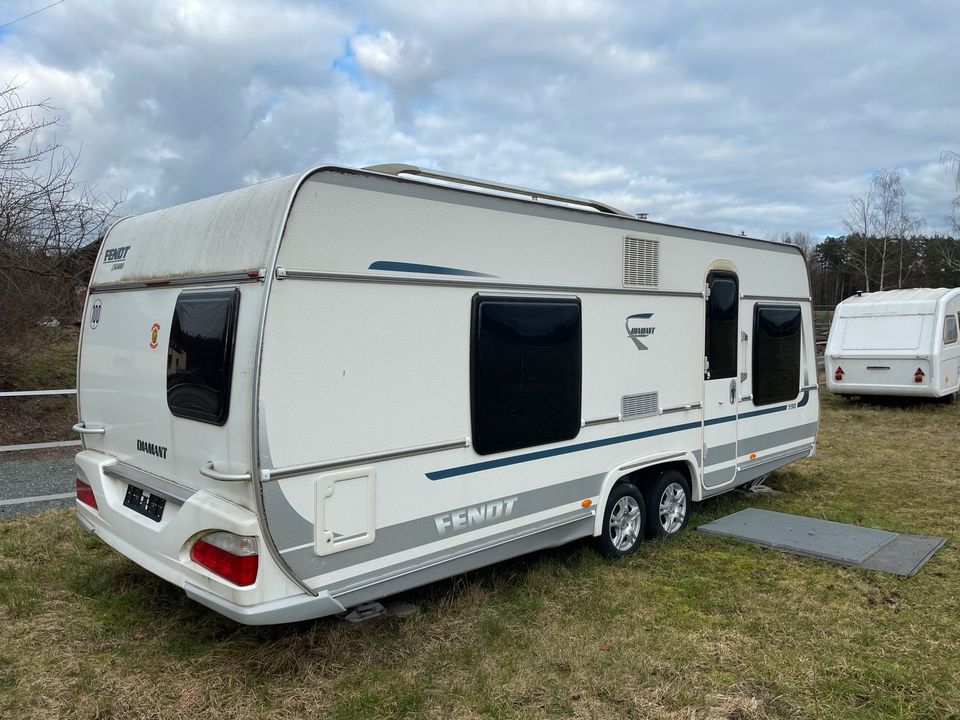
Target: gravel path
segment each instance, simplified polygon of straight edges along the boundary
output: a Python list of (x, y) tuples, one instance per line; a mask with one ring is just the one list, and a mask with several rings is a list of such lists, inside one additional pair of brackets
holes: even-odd
[[(69, 508), (74, 506), (75, 478), (73, 467), (73, 456), (78, 448), (62, 448), (50, 450), (0, 453), (0, 521), (21, 513), (30, 513), (53, 508)], [(68, 498), (39, 500), (9, 504), (11, 500), (69, 494)]]

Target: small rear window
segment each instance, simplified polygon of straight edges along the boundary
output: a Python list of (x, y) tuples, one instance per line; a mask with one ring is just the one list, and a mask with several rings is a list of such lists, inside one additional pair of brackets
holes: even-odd
[(952, 344), (958, 341), (958, 320), (956, 316), (948, 315), (945, 319), (943, 334), (943, 340), (944, 344)]
[(171, 325), (167, 366), (167, 404), (173, 415), (222, 426), (228, 417), (236, 325), (240, 293), (236, 288), (228, 291), (183, 292), (177, 300)]

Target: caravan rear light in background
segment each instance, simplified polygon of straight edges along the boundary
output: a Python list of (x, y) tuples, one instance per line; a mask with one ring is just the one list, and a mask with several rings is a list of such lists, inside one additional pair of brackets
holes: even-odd
[(918, 367), (915, 373), (914, 378), (915, 383), (922, 383), (924, 379), (925, 374), (922, 369)]
[(248, 586), (255, 582), (258, 570), (258, 543), (255, 537), (237, 535), (226, 531), (215, 531), (203, 536), (194, 543), (190, 553), (191, 559), (205, 568), (239, 586)]
[(842, 367), (838, 366), (835, 372), (835, 381), (838, 382), (842, 381), (842, 380), (844, 373)]
[(78, 477), (76, 479), (76, 495), (77, 499), (95, 509), (98, 508), (96, 499), (93, 492), (91, 485)]

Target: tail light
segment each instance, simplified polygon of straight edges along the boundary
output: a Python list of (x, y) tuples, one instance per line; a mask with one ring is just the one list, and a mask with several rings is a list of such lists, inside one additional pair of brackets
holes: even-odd
[(90, 484), (78, 477), (76, 479), (76, 498), (80, 501), (95, 509), (98, 508), (96, 499)]
[(838, 382), (842, 381), (842, 380), (844, 373), (842, 367), (838, 366), (835, 372), (835, 381)]
[(238, 586), (248, 586), (255, 582), (258, 570), (258, 543), (255, 537), (237, 535), (226, 531), (217, 531), (206, 534), (196, 541), (190, 551), (191, 560)]
[(922, 383), (924, 379), (925, 374), (922, 369), (918, 367), (915, 373), (914, 378), (915, 383)]

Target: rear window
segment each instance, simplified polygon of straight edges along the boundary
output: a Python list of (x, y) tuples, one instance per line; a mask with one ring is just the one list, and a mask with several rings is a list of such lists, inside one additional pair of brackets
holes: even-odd
[(236, 325), (240, 292), (236, 289), (222, 291), (184, 292), (178, 297), (171, 326), (167, 367), (167, 403), (172, 415), (218, 425), (224, 424), (228, 417)]
[(891, 315), (885, 316), (850, 317), (846, 318), (841, 347), (845, 350), (880, 350), (915, 349), (919, 347), (923, 328), (923, 317), (919, 315), (900, 316)]

